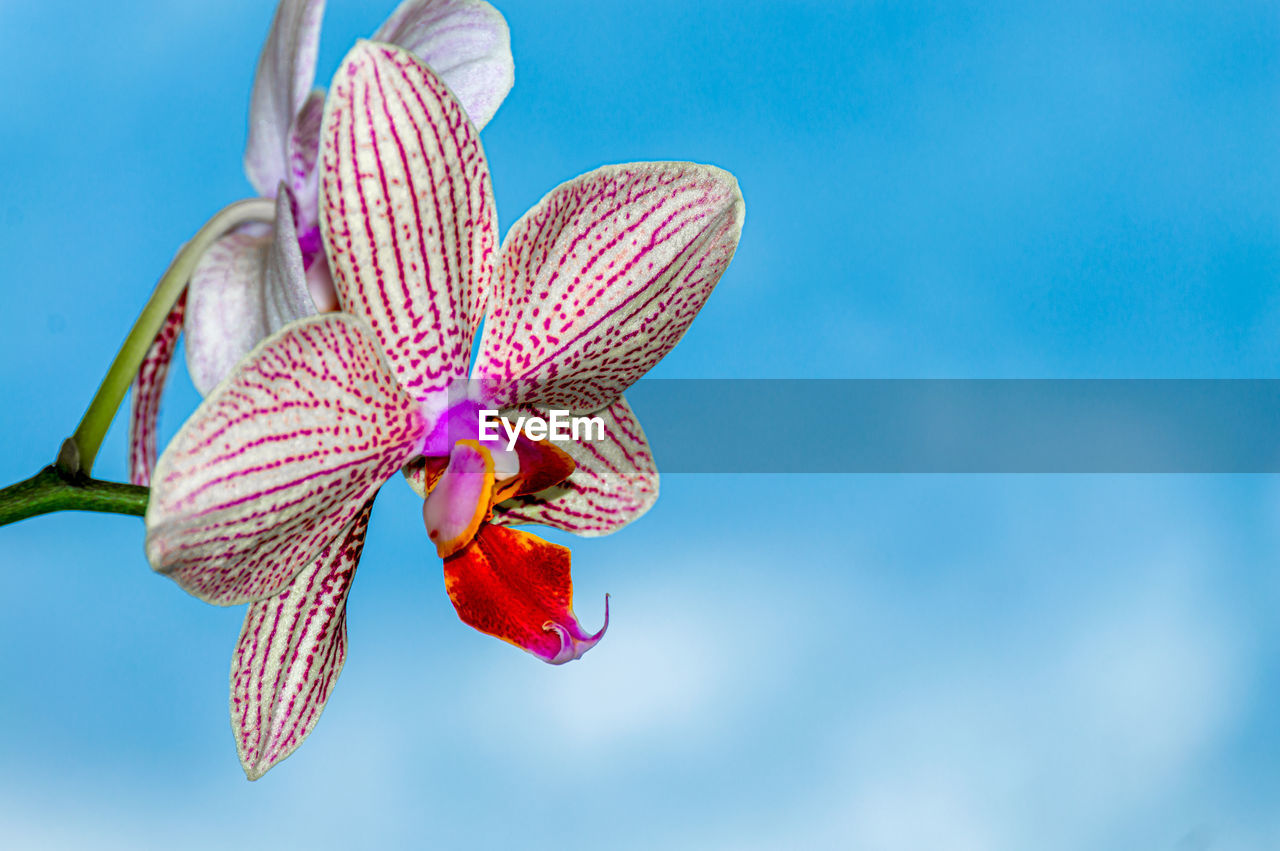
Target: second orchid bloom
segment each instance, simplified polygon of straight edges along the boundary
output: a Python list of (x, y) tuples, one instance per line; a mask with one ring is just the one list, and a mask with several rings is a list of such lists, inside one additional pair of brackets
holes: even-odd
[[(188, 372), (197, 390), (206, 396), (259, 341), (295, 319), (338, 308), (331, 275), (320, 237), (317, 196), (319, 137), (326, 92), (312, 88), (325, 0), (280, 0), (260, 57), (250, 98), (248, 138), (244, 155), (244, 172), (260, 197), (276, 200), (273, 222), (245, 226), (220, 238), (201, 258), (188, 287), (151, 349), (134, 385), (129, 452), (130, 482), (148, 486), (156, 460), (155, 429), (160, 399), (180, 331), (184, 334)], [(403, 0), (372, 38), (405, 48), (438, 72), (479, 130), (492, 118), (512, 86), (514, 75), (508, 27), (502, 15), (485, 0)]]
[[(319, 227), (340, 310), (291, 322), (257, 346), (207, 398), (168, 446), (156, 467), (146, 523), (148, 559), (191, 593), (215, 604), (253, 603), (233, 662), (232, 720), (246, 773), (256, 778), (298, 746), (320, 714), (345, 657), (344, 607), (375, 492), (401, 469), (424, 497), (426, 531), (444, 561), (446, 588), (462, 620), (554, 664), (579, 657), (601, 637), (582, 628), (573, 613), (568, 551), (504, 524), (535, 521), (591, 535), (610, 531), (645, 511), (656, 494), (656, 474), (642, 432), (621, 394), (679, 341), (727, 266), (740, 236), (744, 208), (735, 178), (716, 167), (686, 163), (644, 163), (604, 167), (557, 187), (510, 229), (500, 249), (488, 168), (475, 128), (447, 86), (415, 56), (392, 45), (362, 41), (344, 59), (325, 104), (319, 147)], [(480, 408), (600, 412), (607, 422), (604, 442), (561, 445), (524, 438), (509, 452), (478, 439), (476, 412)], [(468, 361), (483, 319), (478, 357)]]

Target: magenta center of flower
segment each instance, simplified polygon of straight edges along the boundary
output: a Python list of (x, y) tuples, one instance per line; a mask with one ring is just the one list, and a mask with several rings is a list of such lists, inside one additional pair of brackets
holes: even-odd
[(422, 401), (425, 420), (435, 423), (419, 445), (419, 454), (425, 457), (450, 457), (458, 441), (477, 441), (491, 456), (497, 481), (506, 480), (520, 471), (519, 454), (503, 440), (483, 439), (480, 426), (480, 412), (486, 409), (485, 405), (471, 398), (450, 402), (440, 402), (439, 397), (447, 394), (441, 393)]
[[(439, 414), (432, 429), (424, 439), (419, 453), (427, 457), (443, 457), (449, 455), (455, 443), (460, 440), (476, 440), (479, 434), (479, 413), (483, 406), (478, 402), (471, 399), (464, 399), (448, 406)], [(423, 407), (431, 408), (430, 399)], [(432, 417), (428, 413), (428, 421)]]

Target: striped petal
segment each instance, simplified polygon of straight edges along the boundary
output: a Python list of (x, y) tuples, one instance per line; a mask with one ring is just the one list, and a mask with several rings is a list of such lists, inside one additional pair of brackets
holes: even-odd
[(496, 506), (492, 524), (503, 525), (532, 523), (551, 526), (583, 536), (599, 536), (613, 532), (646, 513), (658, 497), (659, 476), (643, 430), (623, 397), (608, 408), (592, 415), (604, 420), (604, 439), (597, 441), (560, 442), (555, 445), (572, 458), (576, 466), (566, 481), (539, 493), (512, 498)]
[(327, 103), (321, 138), (321, 227), (341, 308), (369, 320), (401, 383), (419, 400), (464, 376), (492, 270), (496, 222), (487, 166), (476, 132), (447, 88), (411, 54), (387, 45), (362, 41), (348, 54), (336, 76)]
[(482, 129), (494, 115), (515, 82), (508, 25), (502, 15), (489, 3), (478, 0), (405, 0), (371, 38), (375, 41), (386, 42), (400, 46), (422, 59), (451, 89), (477, 130)]
[(364, 543), (372, 502), (366, 504), (349, 526), (279, 595), (250, 605), (232, 659), (230, 683), (231, 719), (241, 763), (249, 780), (255, 780), (294, 751), (314, 728), (342, 669), (346, 653), (345, 604)]
[(244, 156), (244, 169), (251, 183), (261, 196), (271, 197), (280, 182), (289, 178), (289, 140), (293, 122), (310, 94), (318, 49), (320, 27), (324, 9), (324, 0), (280, 0), (258, 63), (250, 103), (248, 139)]
[(410, 458), (426, 429), (416, 403), (398, 386), (369, 329), (359, 319), (343, 314), (324, 314), (294, 322), (259, 346), (201, 405), (165, 450), (156, 468), (146, 519), (146, 551), (152, 566), (204, 601), (225, 605), (261, 599), (278, 592), (348, 525), (379, 487)]
[(497, 528), (486, 524), (468, 547), (444, 561), (445, 586), (460, 618), (471, 627), (511, 643), (551, 664), (561, 664), (581, 657), (603, 637), (608, 625), (608, 601), (606, 596), (604, 626), (595, 634), (585, 632), (573, 611), (569, 550), (518, 530)]
[(478, 362), (477, 376), (493, 380), (501, 389), (493, 401), (503, 406), (519, 403), (590, 411), (609, 405), (678, 342), (716, 284), (735, 251), (742, 225), (744, 205), (735, 178), (719, 168), (688, 163), (640, 163), (605, 167), (559, 186), (511, 228), (504, 244)]
[(133, 484), (145, 487), (149, 485), (157, 458), (156, 431), (159, 407), (173, 355), (183, 326), (187, 297), (185, 289), (168, 316), (144, 358), (134, 381), (129, 426), (129, 481)]
[(271, 230), (255, 227), (230, 234), (218, 240), (202, 257), (194, 271), (188, 289), (188, 300), (185, 321), (187, 367), (194, 385), (202, 395), (207, 395), (266, 334), (262, 287), (272, 240)]
[(281, 184), (276, 200), (275, 228), (263, 272), (264, 278), (261, 293), (264, 323), (267, 334), (276, 332), (292, 321), (315, 314), (317, 310), (311, 296), (295, 223), (290, 188)]

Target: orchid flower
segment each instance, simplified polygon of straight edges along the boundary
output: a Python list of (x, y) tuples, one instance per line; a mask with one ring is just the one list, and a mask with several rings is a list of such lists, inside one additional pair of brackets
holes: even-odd
[[(204, 256), (192, 275), (187, 296), (177, 304), (151, 349), (135, 384), (130, 445), (130, 477), (133, 484), (148, 485), (156, 457), (155, 426), (159, 400), (180, 330), (185, 330), (188, 371), (197, 390), (206, 396), (259, 341), (295, 319), (338, 307), (319, 233), (316, 164), (325, 92), (312, 87), (325, 0), (280, 0), (260, 58), (250, 101), (249, 130), (243, 165), (250, 183), (262, 197), (277, 199), (275, 224), (246, 226), (218, 241)], [(500, 12), (483, 0), (405, 0), (374, 34), (374, 40), (400, 45), (433, 67), (461, 103), (475, 127), (484, 128), (514, 84), (508, 27)]]
[[(740, 235), (744, 207), (735, 178), (719, 168), (688, 163), (644, 163), (604, 167), (559, 186), (511, 228), (500, 251), (488, 168), (476, 130), (447, 86), (413, 55), (392, 45), (361, 41), (343, 61), (325, 106), (321, 132), (319, 223), (341, 310), (293, 321), (263, 341), (210, 393), (159, 459), (146, 518), (148, 559), (192, 594), (217, 605), (251, 602), (231, 668), (232, 718), (242, 765), (252, 780), (293, 751), (314, 726), (346, 657), (345, 607), (375, 492), (400, 468), (424, 496), (424, 520), (444, 564), (446, 590), (463, 621), (554, 664), (580, 657), (604, 632), (586, 633), (574, 616), (568, 550), (500, 523), (538, 521), (589, 534), (607, 532), (644, 512), (656, 496), (656, 474), (643, 432), (620, 394), (678, 342), (728, 265)], [(600, 411), (607, 424), (603, 441), (559, 446), (524, 438), (509, 452), (476, 439), (479, 408)], [(468, 357), (483, 317), (484, 329), (468, 381)]]

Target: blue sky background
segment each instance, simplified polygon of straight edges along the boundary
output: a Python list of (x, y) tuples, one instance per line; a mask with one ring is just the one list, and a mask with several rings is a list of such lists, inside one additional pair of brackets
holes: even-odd
[[(410, 490), (394, 481), (380, 497), (349, 608), (350, 658), (313, 738), (257, 784), (243, 780), (227, 719), (227, 668), (243, 611), (206, 607), (147, 568), (138, 519), (63, 513), (0, 529), (5, 598), (0, 637), (0, 843), (8, 846), (163, 847), (423, 845), (444, 848), (1254, 849), (1280, 847), (1280, 485), (1274, 476), (676, 476), (644, 520), (610, 538), (573, 543), (579, 615), (592, 626), (608, 590), (615, 618), (607, 639), (580, 662), (554, 669), (457, 622)], [(742, 245), (727, 275), (684, 341), (654, 372), (665, 377), (1277, 377), (1280, 346), (1280, 15), (1271, 2), (541, 2), (500, 3), (512, 27), (517, 86), (484, 134), (503, 228), (556, 184), (607, 161), (685, 159), (716, 163), (739, 176), (748, 207)], [(251, 74), (274, 7), (263, 0), (199, 4), (0, 1), (0, 365), (0, 481), (19, 480), (49, 461), (77, 421), (134, 316), (174, 251), (217, 208), (250, 192), (240, 168)], [(321, 51), (321, 82), (356, 37), (373, 32), (392, 4), (331, 0)], [(179, 368), (162, 420), (171, 434), (198, 399)], [(123, 421), (110, 434), (96, 473), (123, 477)]]

